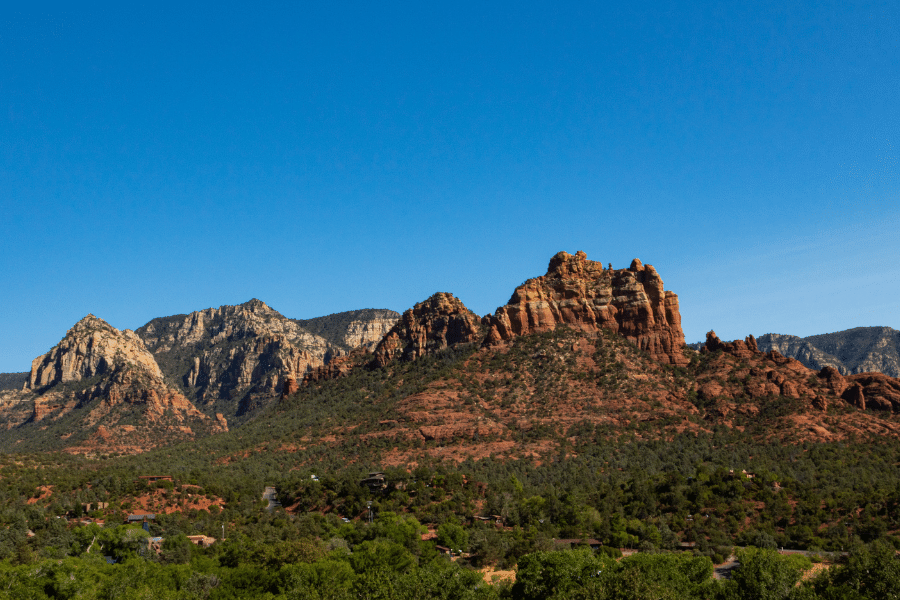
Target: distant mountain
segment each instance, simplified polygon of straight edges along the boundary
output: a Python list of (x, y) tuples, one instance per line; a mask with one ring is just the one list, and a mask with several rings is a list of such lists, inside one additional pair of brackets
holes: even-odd
[(321, 337), (328, 341), (333, 347), (347, 351), (361, 346), (365, 346), (372, 351), (382, 338), (400, 318), (400, 314), (392, 310), (384, 309), (362, 309), (337, 313), (310, 319), (291, 319), (301, 327), (313, 334)]
[(154, 319), (135, 331), (154, 356), (166, 378), (207, 413), (222, 413), (230, 420), (245, 416), (267, 404), (280, 393), (287, 379), (300, 380), (306, 372), (329, 363), (333, 357), (347, 354), (353, 348), (360, 345), (373, 347), (396, 320), (398, 315), (392, 311), (368, 309), (346, 312), (308, 320), (289, 319), (259, 300), (253, 299), (240, 305), (206, 309), (188, 314)]
[(771, 334), (762, 335), (756, 340), (760, 351), (776, 350), (785, 356), (795, 358), (809, 368), (817, 370), (825, 366), (833, 366), (843, 375), (870, 372), (879, 372), (892, 377), (900, 377), (900, 332), (889, 327), (861, 327), (833, 333), (816, 335), (803, 338), (791, 335)]

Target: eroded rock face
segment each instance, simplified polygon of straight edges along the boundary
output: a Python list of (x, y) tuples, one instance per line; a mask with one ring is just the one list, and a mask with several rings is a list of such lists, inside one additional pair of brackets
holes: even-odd
[[(3, 410), (8, 426), (56, 420), (68, 415), (75, 418), (75, 428), (82, 434), (93, 431), (116, 432), (114, 436), (123, 451), (142, 451), (163, 443), (193, 439), (196, 432), (213, 433), (227, 430), (227, 421), (212, 419), (200, 411), (182, 394), (167, 383), (159, 367), (141, 339), (129, 330), (119, 331), (94, 315), (89, 315), (76, 324), (58, 344), (46, 354), (34, 360), (20, 404), (32, 407), (28, 417), (16, 423), (12, 422), (23, 411)], [(173, 430), (165, 439), (155, 439), (152, 432), (160, 429)], [(89, 444), (82, 447), (80, 451), (89, 452), (99, 450)], [(134, 422), (135, 414), (141, 415)]]
[(346, 329), (340, 340), (345, 346), (352, 348), (363, 347), (372, 351), (397, 322), (399, 315), (390, 311), (381, 311), (368, 319), (355, 319), (349, 322)]
[[(155, 319), (137, 331), (160, 362), (165, 373), (185, 387), (186, 392), (204, 406), (215, 404), (232, 415), (247, 411), (247, 407), (261, 407), (268, 402), (264, 399), (275, 397), (289, 378), (298, 381), (310, 370), (320, 366), (339, 353), (322, 337), (313, 334), (259, 300), (254, 299), (241, 305), (212, 308), (174, 317)], [(191, 357), (188, 361), (179, 358), (186, 355)], [(251, 393), (255, 396), (251, 399), (244, 398)]]
[(130, 330), (119, 331), (101, 319), (89, 314), (73, 326), (59, 343), (47, 353), (34, 359), (26, 388), (31, 390), (108, 374), (125, 365), (131, 365), (155, 378), (162, 379), (163, 375), (152, 354), (148, 351), (140, 338)]
[(290, 376), (286, 377), (282, 387), (282, 390), (280, 398), (282, 399), (295, 393), (298, 391), (299, 387), (297, 380), (293, 377)]
[(846, 378), (850, 385), (857, 385), (861, 387), (861, 394), (864, 398), (866, 407), (877, 410), (900, 411), (900, 379), (894, 378), (878, 372), (870, 372), (851, 375)]
[(480, 318), (474, 313), (464, 306), (462, 302), (451, 294), (440, 292), (404, 312), (400, 319), (380, 342), (375, 351), (375, 363), (379, 366), (383, 366), (394, 360), (414, 360), (426, 354), (431, 353), (460, 344), (480, 341)]
[(364, 346), (351, 352), (349, 355), (337, 357), (326, 364), (311, 370), (304, 375), (302, 381), (303, 386), (313, 383), (317, 383), (347, 375), (354, 369), (366, 365), (371, 357), (371, 353), (367, 352)]
[(207, 411), (218, 410), (231, 417), (244, 415), (260, 409), (282, 394), (290, 379), (296, 382), (315, 380), (341, 369), (347, 361), (328, 367), (336, 360), (347, 355), (355, 348), (372, 349), (397, 320), (399, 314), (385, 309), (364, 309), (303, 320), (289, 319), (259, 300), (255, 299), (236, 306), (227, 305), (177, 316), (154, 319), (136, 331), (157, 359), (164, 374), (182, 386), (184, 393)]
[(663, 289), (663, 282), (654, 268), (635, 259), (628, 269), (603, 268), (603, 263), (587, 260), (585, 252), (578, 251), (574, 256), (562, 251), (552, 258), (545, 275), (525, 282), (515, 290), (509, 302), (485, 319), (490, 328), (485, 344), (492, 345), (521, 335), (551, 330), (561, 323), (587, 332), (601, 328), (615, 332), (634, 343), (657, 361), (684, 366), (689, 361), (682, 352), (684, 341), (677, 295)]

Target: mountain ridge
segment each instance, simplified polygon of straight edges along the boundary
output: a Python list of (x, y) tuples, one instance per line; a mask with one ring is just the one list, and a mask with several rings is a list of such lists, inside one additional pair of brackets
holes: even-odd
[[(665, 288), (655, 268), (636, 259), (625, 269), (608, 268), (580, 253), (559, 252), (551, 258), (545, 275), (527, 280), (514, 291), (507, 304), (480, 318), (450, 293), (438, 292), (399, 315), (382, 309), (365, 309), (305, 320), (291, 319), (259, 300), (154, 319), (137, 330), (120, 332), (92, 315), (76, 325), (58, 345), (34, 361), (28, 391), (2, 393), (9, 431), (0, 445), (9, 449), (9, 438), (29, 434), (41, 439), (39, 424), (55, 422), (56, 445), (90, 451), (91, 442), (80, 437), (71, 443), (62, 423), (77, 423), (78, 407), (104, 401), (108, 407), (173, 405), (211, 432), (216, 428), (251, 426), (256, 416), (296, 405), (297, 398), (330, 397), (348, 381), (360, 381), (352, 395), (368, 394), (390, 435), (352, 423), (353, 410), (312, 437), (337, 440), (352, 431), (348, 444), (364, 433), (373, 439), (444, 444), (462, 440), (477, 449), (485, 438), (509, 446), (523, 430), (534, 430), (543, 445), (584, 421), (619, 436), (639, 425), (654, 435), (720, 427), (756, 430), (752, 419), (771, 412), (777, 436), (823, 441), (854, 436), (898, 436), (894, 413), (900, 411), (900, 381), (886, 376), (845, 376), (832, 366), (813, 371), (793, 358), (759, 347), (755, 338), (722, 343), (711, 331), (699, 354), (685, 346), (677, 295)], [(417, 383), (415, 373), (441, 356), (465, 356), (466, 373), (430, 385)], [(114, 417), (101, 435), (95, 428), (94, 449), (116, 436)], [(92, 353), (92, 341), (102, 337), (106, 353)], [(159, 425), (183, 427), (158, 417)], [(29, 401), (33, 405), (28, 419), (22, 417)], [(159, 387), (154, 396), (148, 382)]]
[(810, 368), (819, 369), (825, 366), (832, 366), (844, 375), (868, 372), (879, 372), (892, 377), (900, 377), (900, 331), (884, 326), (859, 327), (831, 333), (813, 335), (801, 338), (797, 336), (771, 333), (760, 336), (757, 341), (761, 348), (768, 350), (776, 350), (786, 356), (790, 356), (799, 360)]

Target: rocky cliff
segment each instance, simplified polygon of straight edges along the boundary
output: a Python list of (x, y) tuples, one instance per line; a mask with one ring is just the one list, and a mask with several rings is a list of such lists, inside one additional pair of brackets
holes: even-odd
[(485, 319), (490, 329), (485, 343), (495, 344), (526, 334), (551, 330), (562, 324), (584, 331), (603, 329), (615, 332), (634, 343), (657, 361), (684, 366), (688, 362), (683, 353), (684, 341), (677, 295), (663, 289), (663, 282), (654, 268), (635, 259), (628, 269), (604, 268), (600, 262), (588, 260), (585, 253), (579, 251), (574, 256), (562, 251), (552, 258), (546, 275), (526, 281), (515, 290), (509, 302)]
[(58, 384), (111, 374), (113, 370), (131, 366), (146, 373), (151, 377), (162, 380), (163, 376), (152, 354), (148, 351), (139, 337), (129, 330), (119, 331), (90, 313), (78, 322), (57, 345), (47, 353), (34, 359), (26, 387), (31, 390), (37, 390)]
[(803, 338), (791, 335), (769, 334), (758, 337), (759, 347), (764, 350), (775, 350), (784, 355), (795, 358), (807, 366), (817, 370), (827, 366), (833, 367), (844, 375), (868, 372), (880, 372), (892, 377), (900, 377), (900, 332), (889, 327), (861, 327), (834, 333), (816, 335)]
[(348, 351), (362, 346), (371, 352), (385, 335), (394, 325), (400, 317), (399, 313), (385, 309), (362, 309), (360, 310), (348, 311), (311, 319), (295, 320), (296, 323), (308, 331), (325, 339), (333, 346)]
[[(224, 417), (211, 418), (201, 412), (186, 398), (166, 382), (158, 365), (139, 337), (129, 330), (119, 331), (95, 316), (88, 315), (69, 330), (64, 338), (50, 351), (34, 360), (24, 389), (13, 397), (6, 393), (0, 406), (0, 414), (8, 430), (25, 428), (21, 433), (27, 437), (28, 426), (46, 429), (46, 422), (66, 421), (63, 446), (86, 452), (108, 451), (127, 452), (143, 451), (160, 444), (193, 439), (195, 435), (228, 430)], [(98, 445), (89, 441), (101, 428), (104, 433)]]
[(137, 333), (157, 359), (165, 374), (202, 407), (213, 408), (229, 416), (243, 414), (252, 408), (258, 408), (280, 392), (287, 378), (301, 379), (308, 370), (323, 365), (335, 354), (339, 354), (326, 339), (310, 332), (261, 301), (254, 299), (241, 305), (212, 308), (183, 315), (155, 319), (138, 329)]
[(440, 292), (419, 303), (403, 313), (399, 320), (380, 342), (375, 350), (375, 363), (379, 366), (384, 366), (394, 360), (414, 360), (429, 353), (433, 353), (455, 345), (481, 341), (480, 317), (464, 306), (462, 302), (451, 294)]
[(220, 412), (230, 419), (244, 417), (264, 407), (276, 398), (292, 392), (284, 386), (291, 380), (298, 382), (305, 380), (310, 372), (327, 367), (336, 358), (348, 355), (354, 347), (371, 348), (396, 321), (397, 313), (387, 310), (365, 309), (305, 320), (287, 318), (261, 301), (254, 299), (236, 306), (225, 305), (188, 314), (154, 319), (136, 331), (156, 358), (165, 376), (208, 413)]

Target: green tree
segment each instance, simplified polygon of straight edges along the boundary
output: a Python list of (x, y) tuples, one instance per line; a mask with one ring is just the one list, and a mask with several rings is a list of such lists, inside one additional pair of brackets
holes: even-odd
[(791, 595), (805, 568), (811, 566), (810, 560), (801, 556), (783, 557), (773, 550), (750, 547), (739, 551), (737, 557), (741, 566), (733, 571), (731, 581), (728, 582), (729, 592), (742, 600), (779, 600), (787, 598)]
[(520, 557), (515, 583), (512, 588), (512, 596), (517, 600), (543, 600), (553, 597), (562, 598), (573, 589), (580, 588), (587, 579), (594, 577), (606, 570), (615, 569), (615, 562), (609, 558), (595, 555), (587, 548), (582, 550), (538, 552)]
[(451, 549), (456, 552), (464, 551), (468, 549), (469, 536), (467, 531), (460, 525), (453, 523), (442, 523), (437, 530), (437, 539), (438, 543)]
[(191, 550), (193, 545), (189, 539), (182, 533), (168, 537), (162, 543), (161, 554), (164, 561), (171, 564), (185, 564), (189, 562), (191, 558)]
[(872, 548), (865, 548), (851, 554), (846, 565), (826, 571), (813, 581), (812, 586), (822, 600), (856, 599), (873, 599), (896, 600), (900, 599), (900, 563), (893, 548), (886, 544), (879, 544)]

